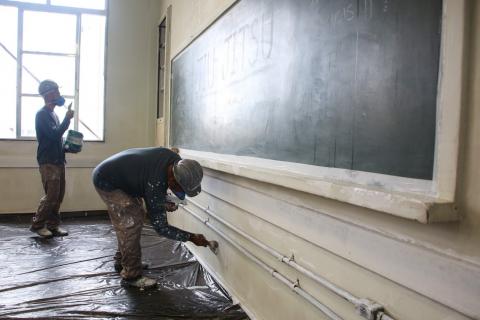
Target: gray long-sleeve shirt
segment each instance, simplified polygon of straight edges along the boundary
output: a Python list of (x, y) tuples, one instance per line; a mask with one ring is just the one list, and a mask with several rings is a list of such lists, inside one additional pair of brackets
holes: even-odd
[(165, 208), (165, 198), (168, 187), (167, 178), (167, 171), (168, 167), (181, 159), (179, 155), (167, 148), (137, 148), (123, 151), (108, 158), (101, 163), (94, 169), (93, 176), (94, 185), (98, 188), (105, 191), (111, 191), (119, 189), (133, 197), (142, 197), (145, 201), (149, 217), (153, 227), (159, 234), (173, 240), (186, 241), (190, 239), (190, 233), (169, 225), (167, 219), (167, 214)]

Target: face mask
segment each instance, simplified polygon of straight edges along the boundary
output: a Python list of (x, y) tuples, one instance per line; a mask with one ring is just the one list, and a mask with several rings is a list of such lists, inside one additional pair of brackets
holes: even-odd
[(57, 98), (52, 101), (55, 105), (59, 106), (63, 106), (65, 103), (65, 98), (62, 96), (61, 96)]
[(185, 192), (177, 192), (170, 189), (180, 200), (184, 200), (185, 198)]

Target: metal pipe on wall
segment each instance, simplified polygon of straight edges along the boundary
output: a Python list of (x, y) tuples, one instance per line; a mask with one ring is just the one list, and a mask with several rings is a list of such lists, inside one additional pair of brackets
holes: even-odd
[(199, 220), (213, 230), (237, 249), (274, 277), (284, 284), (290, 288), (296, 293), (304, 298), (316, 307), (322, 312), (329, 318), (333, 320), (344, 320), (340, 316), (323, 304), (317, 300), (311, 295), (301, 288), (300, 288), (298, 284), (291, 281), (277, 271), (266, 264), (246, 249), (237, 243), (214, 226), (210, 223), (208, 219), (203, 219), (193, 211), (187, 208), (183, 205), (180, 205), (183, 209)]
[[(305, 268), (294, 261), (293, 257), (287, 257), (270, 247), (261, 242), (234, 226), (217, 215), (208, 208), (203, 207), (198, 203), (188, 198), (188, 201), (215, 219), (236, 232), (256, 245), (269, 253), (280, 261), (290, 266), (304, 275), (310, 278), (326, 288), (330, 290), (342, 298), (352, 303), (359, 314), (366, 319), (371, 320), (395, 320), (384, 312), (384, 307), (376, 302), (369, 299), (361, 298), (356, 297), (347, 291), (337, 286), (326, 279)], [(185, 210), (190, 211), (183, 206)]]

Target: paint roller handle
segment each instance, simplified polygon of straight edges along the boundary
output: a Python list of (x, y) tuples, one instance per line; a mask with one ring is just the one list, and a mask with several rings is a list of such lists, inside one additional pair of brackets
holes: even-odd
[(209, 241), (201, 234), (194, 234), (192, 233), (190, 237), (189, 241), (193, 242), (195, 245), (200, 246), (206, 247), (209, 245)]
[(212, 240), (214, 241), (209, 241), (209, 245), (208, 246), (212, 252), (216, 255), (217, 255), (218, 251), (219, 244), (217, 243), (219, 242)]
[(68, 109), (65, 115), (66, 118), (71, 119), (74, 117), (74, 111), (70, 108), (72, 107), (72, 103), (71, 102), (68, 106)]

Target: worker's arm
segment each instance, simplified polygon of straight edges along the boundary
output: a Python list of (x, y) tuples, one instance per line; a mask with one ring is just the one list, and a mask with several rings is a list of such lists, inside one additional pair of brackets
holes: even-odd
[(61, 138), (64, 133), (68, 128), (70, 124), (70, 119), (72, 118), (66, 116), (61, 124), (57, 126), (51, 117), (47, 112), (39, 112), (36, 116), (36, 130), (40, 133), (48, 138), (48, 139), (57, 141)]
[(175, 227), (169, 225), (167, 219), (165, 204), (165, 196), (162, 191), (155, 187), (156, 183), (149, 183), (146, 189), (146, 193), (144, 199), (147, 207), (148, 213), (149, 218), (153, 227), (157, 233), (167, 238), (184, 242), (190, 240), (191, 233), (185, 231)]
[(196, 246), (207, 246), (208, 242), (202, 234), (194, 234), (169, 225), (168, 223), (165, 204), (166, 204), (164, 193), (153, 186), (157, 185), (151, 182), (147, 188), (144, 199), (147, 207), (149, 218), (153, 227), (158, 234), (170, 239), (184, 242), (189, 241), (193, 242)]

